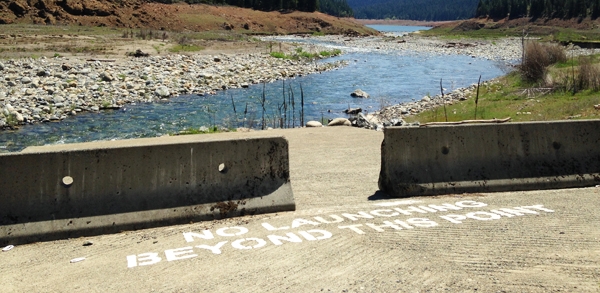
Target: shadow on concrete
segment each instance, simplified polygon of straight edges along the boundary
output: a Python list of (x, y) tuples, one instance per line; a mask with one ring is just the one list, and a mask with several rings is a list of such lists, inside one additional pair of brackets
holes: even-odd
[(391, 199), (391, 197), (387, 194), (384, 192), (380, 190), (378, 190), (372, 195), (368, 197), (368, 200), (384, 200)]

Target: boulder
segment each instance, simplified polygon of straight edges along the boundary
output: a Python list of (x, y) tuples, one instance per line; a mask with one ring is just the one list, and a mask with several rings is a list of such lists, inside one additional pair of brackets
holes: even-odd
[(347, 114), (357, 114), (363, 111), (362, 110), (361, 108), (349, 108), (343, 111), (343, 112)]
[(138, 58), (141, 57), (147, 57), (151, 55), (148, 53), (146, 53), (139, 49), (138, 49), (133, 53), (129, 52), (128, 55), (131, 56)]
[(365, 92), (360, 89), (357, 89), (349, 95), (353, 96), (351, 97), (360, 98), (369, 98), (370, 95), (369, 94)]
[(322, 123), (321, 123), (317, 121), (309, 121), (306, 123), (306, 127), (322, 127)]
[(328, 126), (351, 126), (352, 124), (349, 119), (343, 118), (336, 118), (334, 119), (328, 123)]
[(366, 118), (364, 114), (360, 113), (358, 113), (358, 115), (351, 121), (353, 126), (361, 128), (365, 128), (369, 129), (373, 128), (373, 126), (370, 121)]
[(161, 97), (168, 97), (170, 96), (170, 92), (168, 88), (165, 86), (160, 86), (155, 90), (155, 94)]
[(403, 119), (393, 118), (395, 119), (391, 119), (390, 122), (391, 126), (402, 126), (406, 124), (406, 123)]

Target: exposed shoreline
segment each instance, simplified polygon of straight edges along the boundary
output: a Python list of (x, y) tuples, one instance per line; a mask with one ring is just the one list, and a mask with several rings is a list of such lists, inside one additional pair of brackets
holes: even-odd
[[(127, 104), (161, 101), (177, 95), (190, 94), (203, 95), (230, 88), (236, 88), (334, 69), (344, 65), (339, 63), (320, 63), (273, 58), (268, 53), (257, 53), (251, 54), (234, 53), (214, 55), (179, 55), (175, 54), (138, 58), (126, 58), (113, 62), (91, 61), (79, 58), (26, 58), (3, 60), (0, 64), (0, 129), (12, 129), (19, 125), (59, 121), (83, 111), (96, 112), (105, 109), (116, 109)], [(521, 57), (521, 40), (517, 38), (507, 38), (495, 40), (472, 40), (452, 41), (435, 38), (426, 38), (413, 34), (403, 36), (385, 34), (381, 36), (362, 37), (334, 36), (310, 37), (322, 41), (333, 42), (349, 51), (417, 55), (422, 54), (463, 55), (509, 63)], [(381, 123), (407, 115), (415, 114), (443, 103), (439, 97), (415, 98), (416, 102), (403, 103), (381, 109), (374, 114)], [(469, 89), (457, 89), (454, 93), (446, 95), (446, 102), (464, 99)], [(302, 36), (262, 37), (266, 41), (282, 39), (289, 41), (306, 39)], [(574, 55), (589, 54), (599, 51), (576, 49)]]
[(172, 54), (161, 56), (122, 59), (115, 62), (106, 62), (99, 60), (72, 58), (26, 58), (3, 60), (0, 64), (0, 129), (13, 129), (19, 125), (61, 121), (80, 112), (96, 112), (108, 109), (117, 109), (127, 104), (155, 102), (186, 94), (204, 95), (231, 88), (242, 88), (254, 84), (263, 83), (330, 70), (343, 66), (342, 62), (324, 63), (316, 63), (307, 59), (295, 60), (275, 58), (266, 53), (244, 54), (234, 54), (204, 55), (184, 55)]

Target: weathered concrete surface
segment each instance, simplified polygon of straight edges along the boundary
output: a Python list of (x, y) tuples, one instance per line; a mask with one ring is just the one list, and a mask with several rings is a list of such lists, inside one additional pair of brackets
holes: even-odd
[[(589, 188), (415, 197), (401, 200), (382, 196), (377, 190), (383, 133), (346, 127), (331, 128), (323, 127), (268, 132), (288, 138), (290, 151), (290, 177), (297, 206), (296, 211), (266, 214), (125, 232), (115, 234), (21, 245), (7, 252), (0, 252), (0, 283), (2, 292), (327, 292), (575, 292), (597, 292), (600, 288), (600, 188)], [(502, 216), (498, 219), (484, 220), (491, 210), (537, 205), (555, 212), (533, 209), (518, 216)], [(396, 221), (407, 223), (414, 218), (425, 218), (439, 224), (435, 227), (422, 220), (421, 226), (399, 230), (385, 224), (385, 220), (403, 229)], [(417, 212), (420, 206), (450, 204), (468, 206), (457, 210)], [(300, 231), (326, 230), (332, 235), (324, 240), (318, 232), (309, 232), (317, 240), (307, 240)], [(232, 245), (257, 246), (257, 241), (238, 242), (249, 237), (266, 241), (263, 247), (240, 249)], [(302, 242), (277, 241), (272, 235), (287, 237), (286, 233), (294, 233)], [(459, 225), (441, 217), (470, 215)], [(207, 239), (195, 237), (189, 243), (183, 235), (190, 232), (205, 235)], [(333, 214), (342, 218), (342, 222), (325, 224), (315, 217), (334, 222)], [(151, 265), (150, 253), (155, 253), (161, 260)], [(220, 245), (217, 255), (205, 247)], [(263, 223), (279, 228), (290, 227), (282, 230), (268, 230)], [(84, 261), (71, 264), (69, 260), (86, 256)], [(411, 215), (401, 214), (395, 208), (412, 211)], [(352, 225), (365, 233), (360, 234), (346, 227)], [(238, 236), (242, 231), (234, 226), (245, 227), (249, 231)], [(478, 206), (467, 201), (481, 202), (487, 206)], [(128, 255), (136, 258), (129, 267)], [(86, 241), (93, 241), (93, 246), (82, 246)], [(351, 220), (352, 215), (362, 215)]]
[(295, 206), (289, 179), (288, 143), (284, 138), (273, 136), (215, 140), (215, 136), (197, 135), (174, 138), (170, 137), (31, 148), (22, 153), (0, 155), (0, 239), (0, 243), (19, 243), (122, 231), (250, 214), (293, 210)]
[(379, 186), (381, 190), (392, 196), (399, 197), (470, 192), (485, 192), (563, 188), (593, 186), (600, 183), (600, 120), (588, 120), (586, 121), (562, 121), (495, 124), (472, 124), (413, 128), (395, 127), (386, 129), (384, 141), (382, 145), (382, 166), (380, 174)]

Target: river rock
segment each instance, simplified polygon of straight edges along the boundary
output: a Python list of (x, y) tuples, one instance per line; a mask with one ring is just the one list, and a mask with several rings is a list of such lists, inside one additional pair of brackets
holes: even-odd
[(334, 119), (328, 123), (328, 126), (351, 126), (352, 124), (349, 119), (343, 118), (336, 118)]
[(170, 93), (169, 88), (168, 88), (165, 86), (160, 86), (155, 90), (155, 94), (159, 96), (160, 97), (169, 97), (170, 95)]
[(357, 89), (349, 95), (353, 96), (351, 97), (360, 98), (369, 98), (370, 95), (362, 90), (361, 89)]
[(356, 115), (357, 116), (350, 119), (352, 126), (369, 129), (373, 129), (374, 125), (372, 125), (372, 124), (363, 113), (359, 113)]
[(343, 111), (344, 113), (353, 115), (362, 112), (362, 109), (360, 108), (348, 108)]
[(306, 123), (306, 127), (322, 127), (322, 123), (321, 123), (317, 121), (309, 121)]
[(100, 74), (100, 78), (104, 81), (109, 82), (111, 82), (115, 80), (114, 76), (110, 73), (108, 72), (104, 72)]
[(19, 122), (23, 122), (25, 120), (23, 115), (21, 113), (17, 112), (15, 112), (14, 115), (15, 115), (15, 119)]
[(14, 112), (15, 111), (14, 107), (10, 104), (6, 104), (4, 108), (5, 108), (5, 115), (7, 115)]

